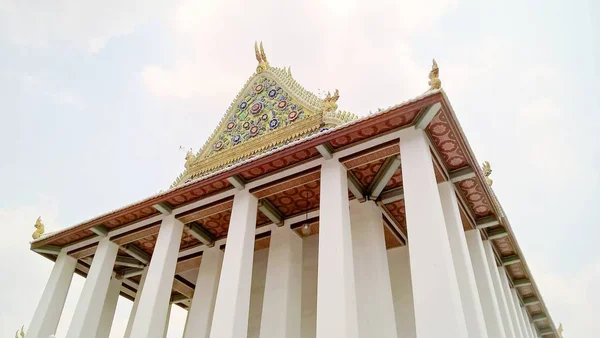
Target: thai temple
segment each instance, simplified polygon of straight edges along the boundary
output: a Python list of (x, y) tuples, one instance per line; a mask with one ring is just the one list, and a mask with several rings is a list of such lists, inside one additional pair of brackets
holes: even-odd
[(562, 329), (555, 326), (512, 230), (511, 225), (491, 187), (491, 164), (477, 161), (444, 90), (434, 60), (425, 93), (388, 108), (361, 117), (337, 108), (341, 94), (335, 89), (320, 97), (304, 89), (294, 78), (289, 68), (272, 67), (261, 44), (255, 44), (257, 67), (228, 108), (218, 126), (198, 152), (188, 152), (181, 173), (168, 190), (56, 232), (44, 233), (43, 219), (38, 219), (30, 249), (55, 263), (26, 333), (27, 338), (49, 338), (56, 332), (74, 272), (86, 278), (66, 338), (109, 337), (119, 295), (133, 301), (124, 338), (165, 338), (172, 306), (188, 310), (183, 338), (315, 338), (560, 338)]

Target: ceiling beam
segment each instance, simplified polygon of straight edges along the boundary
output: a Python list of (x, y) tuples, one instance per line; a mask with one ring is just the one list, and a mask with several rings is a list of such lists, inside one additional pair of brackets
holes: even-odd
[(97, 225), (89, 229), (93, 232), (93, 233), (100, 237), (104, 237), (108, 236), (109, 229), (106, 226), (102, 225)]
[(441, 103), (437, 102), (428, 108), (416, 118), (415, 127), (418, 129), (425, 129), (441, 109)]
[(173, 281), (173, 290), (174, 290), (190, 299), (193, 297), (194, 292), (194, 288), (193, 288), (189, 286), (185, 283), (179, 280), (180, 277), (176, 276), (176, 277)]
[(381, 201), (383, 204), (387, 204), (396, 202), (400, 200), (404, 199), (403, 188), (399, 187), (385, 192), (381, 195)]
[(477, 229), (482, 229), (498, 225), (500, 225), (500, 223), (496, 217), (494, 216), (489, 216), (483, 218), (476, 221), (477, 225), (476, 224)]
[(127, 279), (136, 276), (142, 275), (145, 269), (143, 268), (130, 268), (132, 269), (128, 269), (121, 272), (122, 277), (125, 279)]
[(183, 295), (179, 294), (175, 295), (173, 295), (170, 300), (171, 303), (175, 304), (179, 303), (183, 303), (189, 300), (189, 298)]
[(163, 202), (153, 205), (153, 208), (159, 212), (164, 215), (169, 215), (171, 214), (173, 209), (172, 208), (167, 202)]
[(532, 285), (532, 283), (529, 279), (525, 278), (521, 279), (517, 279), (513, 280), (513, 283), (514, 287), (519, 287)]
[(511, 255), (509, 256), (501, 257), (502, 265), (505, 266), (515, 264), (521, 262), (521, 260), (519, 256), (517, 255)]
[(188, 233), (207, 246), (210, 247), (214, 246), (215, 239), (213, 235), (207, 231), (195, 222), (191, 222), (191, 223), (186, 224)]
[(124, 251), (139, 261), (145, 264), (148, 264), (150, 260), (150, 256), (148, 254), (132, 244), (128, 244), (125, 246), (121, 247), (123, 251)]
[(367, 189), (368, 198), (372, 200), (376, 200), (379, 196), (389, 181), (396, 171), (400, 166), (400, 156), (393, 156), (387, 158), (375, 176), (373, 180)]
[(31, 249), (35, 252), (42, 254), (42, 253), (46, 254), (57, 255), (60, 253), (61, 249), (61, 247), (53, 245), (46, 245), (37, 248)]
[(135, 268), (141, 268), (145, 267), (145, 265), (134, 258), (123, 256), (117, 256), (115, 261), (115, 265), (121, 266), (125, 266)]
[(244, 190), (245, 186), (245, 180), (240, 176), (238, 175), (234, 175), (226, 179), (238, 190)]
[(398, 234), (402, 237), (404, 245), (405, 244), (407, 243), (407, 239), (406, 234), (402, 232), (400, 225), (397, 220), (393, 217), (385, 206), (382, 201), (376, 202), (379, 206), (385, 219), (391, 224)]
[(476, 177), (475, 171), (470, 167), (465, 168), (454, 171), (450, 173), (450, 180), (452, 183), (456, 183), (469, 179)]
[(272, 222), (278, 226), (283, 226), (284, 222), (284, 218), (277, 208), (267, 199), (261, 199), (258, 203), (258, 209)]
[(317, 151), (319, 152), (324, 159), (329, 160), (333, 158), (333, 150), (329, 144), (328, 142), (321, 144), (316, 146)]
[(544, 328), (546, 329), (538, 330), (538, 331), (541, 336), (552, 335), (554, 335), (554, 330), (553, 332), (552, 328)]
[(503, 228), (499, 228), (497, 229), (489, 230), (487, 231), (488, 239), (491, 240), (502, 238), (508, 236), (508, 232)]
[(361, 202), (364, 202), (365, 200), (364, 192), (364, 188), (362, 184), (356, 177), (354, 173), (350, 170), (347, 171), (348, 188), (355, 198)]
[(547, 315), (544, 313), (540, 313), (532, 316), (532, 320), (535, 322), (538, 321), (542, 321), (548, 319)]
[(540, 301), (537, 297), (533, 296), (532, 297), (528, 297), (523, 299), (523, 304), (526, 305), (534, 305), (540, 303)]

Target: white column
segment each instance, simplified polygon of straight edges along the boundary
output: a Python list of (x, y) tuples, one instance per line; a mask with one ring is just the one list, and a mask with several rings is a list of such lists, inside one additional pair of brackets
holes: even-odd
[(129, 317), (128, 322), (124, 336), (124, 338), (130, 338), (131, 332), (139, 303), (140, 300), (148, 269), (148, 267), (145, 267), (141, 275), (140, 280), (136, 294)]
[(507, 337), (503, 326), (497, 299), (492, 280), (483, 244), (479, 230), (470, 230), (465, 232), (465, 234), (472, 262), (480, 300), (481, 301), (488, 337), (493, 338), (512, 338)]
[(261, 320), (260, 338), (278, 338), (282, 337), (299, 338), (301, 330), (302, 254), (302, 239), (286, 225), (282, 227), (277, 227), (272, 230), (268, 258), (265, 287)]
[(478, 292), (473, 269), (458, 205), (453, 183), (451, 182), (442, 182), (438, 186), (446, 225), (454, 264), (464, 313), (468, 332), (470, 338), (482, 338), (487, 337), (487, 333), (483, 313), (482, 307)]
[(498, 268), (503, 294), (506, 302), (510, 318), (513, 325), (514, 333), (516, 338), (527, 338), (522, 336), (520, 325), (513, 300), (510, 287), (508, 280), (506, 269), (503, 266)]
[(414, 309), (409, 252), (408, 247), (404, 246), (388, 250), (389, 271), (390, 275), (394, 305), (395, 319), (397, 330), (397, 337), (402, 338), (417, 338), (416, 333)]
[(172, 215), (168, 215), (162, 221), (154, 251), (149, 265), (147, 274), (141, 294), (141, 298), (136, 313), (133, 326), (131, 333), (131, 337), (138, 338), (162, 337), (165, 327), (165, 319), (170, 308), (170, 299), (183, 228), (183, 224)]
[(59, 253), (52, 270), (39, 302), (34, 313), (33, 318), (27, 332), (27, 337), (36, 338), (46, 338), (50, 335), (55, 333), (60, 319), (71, 282), (77, 261), (76, 259), (66, 254), (67, 253), (63, 251)]
[(409, 128), (400, 132), (400, 141), (401, 164), (404, 186), (405, 204), (411, 268), (417, 337), (464, 337), (468, 336), (455, 269), (433, 166), (431, 154), (424, 130)]
[(173, 306), (169, 301), (169, 305), (168, 305), (166, 317), (164, 321), (165, 323), (164, 325), (162, 337), (165, 338), (167, 337), (170, 320), (170, 318), (172, 307)]
[(208, 338), (210, 334), (210, 330), (213, 316), (216, 297), (223, 258), (223, 252), (217, 244), (214, 247), (204, 250), (199, 270), (195, 288), (198, 292), (194, 293), (186, 324), (184, 338)]
[(515, 331), (510, 317), (506, 300), (504, 296), (503, 289), (501, 283), (500, 276), (496, 264), (496, 262), (491, 242), (488, 240), (484, 240), (483, 245), (488, 263), (488, 268), (490, 269), (490, 273), (498, 304), (500, 313), (507, 337), (515, 337)]
[(535, 330), (533, 322), (532, 323), (529, 319), (529, 316), (527, 312), (526, 308), (525, 306), (521, 308), (522, 313), (524, 317), (525, 322), (529, 332), (530, 336), (536, 338), (537, 336), (537, 330)]
[(319, 234), (303, 238), (303, 260), (302, 283), (302, 322), (301, 337), (316, 337), (317, 294), (318, 272), (318, 248)]
[(121, 287), (123, 281), (122, 278), (118, 278), (114, 275), (110, 280), (108, 289), (102, 310), (100, 321), (97, 332), (95, 338), (108, 338), (111, 330), (119, 295), (120, 295)]
[(397, 337), (397, 333), (388, 262), (383, 229), (381, 209), (372, 201), (367, 201), (363, 203), (353, 200), (350, 204), (350, 213), (355, 273), (355, 282), (359, 333), (359, 337)]
[(234, 199), (224, 258), (219, 283), (210, 336), (214, 338), (222, 338), (245, 337), (247, 333), (253, 261), (257, 207), (258, 199), (248, 191), (244, 190), (236, 192)]
[(317, 316), (317, 338), (326, 338), (337, 337), (354, 338), (358, 337), (357, 315), (353, 260), (351, 228), (349, 210), (347, 179), (347, 169), (336, 159), (324, 161), (321, 168), (320, 189), (319, 227), (320, 225), (318, 257)]
[(521, 332), (521, 336), (525, 338), (529, 338), (529, 333), (526, 327), (526, 323), (522, 313), (519, 298), (518, 298), (516, 289), (512, 288), (514, 289), (511, 289), (511, 296), (513, 299), (513, 304), (517, 318), (519, 322), (519, 327)]
[(110, 241), (110, 238), (103, 238), (99, 242), (89, 271), (66, 336), (68, 338), (94, 337), (98, 329), (99, 324), (104, 302), (105, 301), (118, 250), (118, 245)]

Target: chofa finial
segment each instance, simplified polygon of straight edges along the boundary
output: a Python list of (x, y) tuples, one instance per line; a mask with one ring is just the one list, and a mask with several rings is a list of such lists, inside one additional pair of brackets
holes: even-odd
[(255, 41), (255, 46), (254, 44), (256, 58), (259, 64), (257, 67), (257, 73), (260, 73), (270, 67), (265, 53), (264, 50), (262, 42), (260, 42), (260, 48), (258, 42)]
[(32, 235), (32, 238), (35, 240), (39, 238), (44, 234), (45, 228), (43, 223), (41, 219), (41, 217), (38, 217), (34, 226), (36, 229)]
[(441, 87), (441, 81), (439, 78), (439, 68), (435, 59), (433, 59), (432, 68), (429, 74), (429, 82), (430, 90), (436, 89), (440, 89)]
[(15, 338), (25, 338), (24, 327), (23, 325), (20, 330), (17, 330), (15, 334)]
[(563, 327), (562, 323), (560, 323), (559, 326), (558, 330), (557, 328), (559, 338), (563, 338), (563, 334), (562, 334), (564, 330)]
[(337, 101), (339, 98), (339, 91), (340, 90), (336, 89), (333, 96), (332, 97), (329, 91), (323, 102), (323, 111), (326, 112), (334, 111), (338, 109)]
[(492, 186), (493, 182), (493, 180), (488, 177), (491, 175), (492, 171), (490, 163), (488, 161), (484, 161), (482, 165), (483, 174), (485, 175), (487, 184), (490, 186)]

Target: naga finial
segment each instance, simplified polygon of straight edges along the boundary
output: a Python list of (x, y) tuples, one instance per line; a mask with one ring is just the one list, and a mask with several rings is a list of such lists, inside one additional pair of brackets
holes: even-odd
[(265, 53), (264, 50), (262, 42), (260, 42), (260, 48), (258, 42), (255, 41), (255, 46), (254, 44), (256, 58), (259, 64), (257, 67), (257, 73), (260, 73), (270, 67)]
[(23, 325), (20, 330), (17, 330), (15, 334), (15, 338), (25, 338), (24, 327)]
[(490, 186), (492, 186), (493, 182), (493, 180), (488, 177), (491, 175), (492, 171), (490, 163), (488, 161), (484, 161), (482, 165), (483, 174), (485, 175), (487, 184)]
[(558, 330), (557, 328), (558, 333), (558, 337), (561, 338), (563, 338), (563, 334), (562, 334), (564, 330), (563, 327), (562, 323), (560, 323)]
[(327, 95), (324, 100), (323, 104), (323, 108), (324, 112), (327, 112), (334, 111), (338, 108), (337, 101), (339, 98), (339, 91), (340, 90), (336, 89), (333, 96), (332, 97), (329, 91)]
[(37, 229), (33, 232), (32, 237), (35, 241), (36, 240), (41, 237), (44, 233), (45, 228), (43, 223), (41, 219), (41, 217), (38, 217), (34, 226)]
[(195, 159), (195, 155), (193, 154), (192, 149), (189, 149), (187, 153), (186, 154), (185, 161), (186, 159), (185, 165), (186, 170), (191, 164), (194, 159)]
[(429, 82), (430, 90), (436, 89), (440, 89), (441, 87), (441, 81), (439, 78), (439, 68), (434, 58), (433, 61), (432, 68), (429, 74)]

